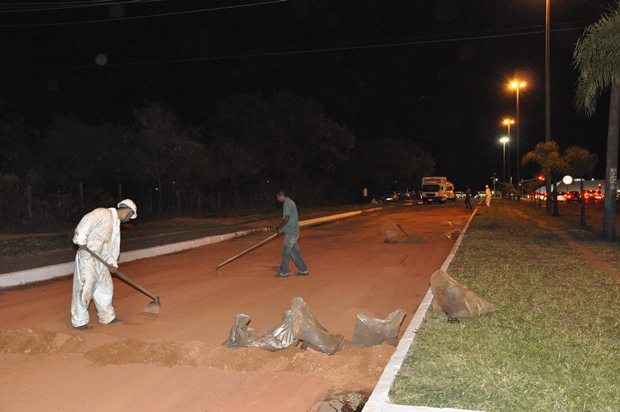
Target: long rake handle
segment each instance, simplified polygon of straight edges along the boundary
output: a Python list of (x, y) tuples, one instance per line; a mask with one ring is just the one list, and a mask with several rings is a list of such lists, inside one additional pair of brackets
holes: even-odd
[(219, 264), (216, 268), (217, 271), (224, 266), (239, 258), (252, 251), (260, 247), (279, 236), (281, 233), (275, 233), (257, 243), (244, 250), (238, 254), (234, 256)]
[[(120, 270), (116, 270), (114, 273), (115, 276), (132, 287), (153, 300), (159, 304), (159, 297), (155, 295), (129, 277), (123, 274)], [(85, 250), (102, 263), (109, 268), (109, 264), (104, 260), (97, 254), (89, 249), (85, 247), (81, 247), (80, 249)]]

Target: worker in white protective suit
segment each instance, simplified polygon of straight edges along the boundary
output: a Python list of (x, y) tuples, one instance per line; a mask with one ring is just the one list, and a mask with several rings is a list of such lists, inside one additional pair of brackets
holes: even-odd
[(485, 187), (485, 202), (487, 207), (490, 207), (492, 198), (492, 192), (489, 186), (487, 184)]
[[(76, 228), (73, 243), (80, 248), (76, 254), (71, 309), (71, 322), (74, 328), (87, 328), (89, 321), (88, 308), (92, 299), (95, 303), (99, 322), (103, 324), (108, 324), (116, 320), (116, 315), (112, 305), (113, 293), (113, 284), (110, 271), (114, 272), (118, 267), (118, 260), (120, 252), (120, 224), (128, 221), (137, 217), (137, 206), (130, 198), (120, 202), (116, 208), (99, 208), (92, 211), (83, 217)], [(94, 252), (106, 262), (107, 266), (91, 255), (89, 251)]]

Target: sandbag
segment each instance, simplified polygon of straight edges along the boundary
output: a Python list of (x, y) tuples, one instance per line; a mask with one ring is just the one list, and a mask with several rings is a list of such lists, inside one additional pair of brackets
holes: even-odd
[(254, 329), (249, 328), (250, 316), (246, 314), (237, 314), (234, 319), (233, 325), (226, 340), (225, 345), (231, 348), (244, 347), (255, 347), (271, 351), (277, 351), (301, 343), (303, 347), (307, 347), (330, 355), (335, 353), (342, 348), (343, 340), (342, 335), (332, 335), (317, 321), (307, 305), (302, 298), (297, 297), (292, 300), (291, 309), (286, 311), (280, 324), (270, 331), (259, 337)]
[(365, 313), (358, 313), (356, 316), (356, 323), (352, 341), (354, 345), (368, 346), (372, 346), (381, 344), (385, 342), (396, 347), (398, 340), (398, 335), (400, 328), (405, 316), (405, 312), (401, 308), (389, 314), (385, 319), (374, 318)]
[(284, 349), (290, 346), (297, 344), (298, 340), (295, 336), (293, 330), (293, 320), (291, 310), (286, 310), (280, 324), (260, 338), (257, 342), (256, 346), (267, 350), (274, 351)]
[(387, 222), (382, 225), (382, 232), (384, 239), (384, 243), (394, 243), (403, 242), (408, 239), (408, 234), (397, 224), (393, 222)]
[(233, 322), (233, 325), (229, 333), (228, 339), (226, 340), (225, 345), (232, 348), (239, 347), (251, 347), (256, 340), (256, 331), (248, 326), (251, 320), (250, 316), (244, 313), (235, 315)]
[(460, 283), (444, 271), (438, 269), (431, 277), (430, 284), (434, 296), (433, 305), (435, 309), (439, 309), (447, 315), (449, 319), (460, 319), (476, 317), (495, 311), (495, 306), (482, 298), (465, 286)]
[(257, 337), (256, 331), (248, 326), (251, 319), (249, 315), (243, 314), (236, 315), (228, 338), (225, 345), (231, 348), (242, 347), (255, 347), (271, 351), (281, 350), (297, 343), (297, 339), (293, 336), (292, 317), (291, 310), (287, 310), (284, 315), (281, 323), (272, 330), (266, 333), (262, 337)]
[(291, 307), (293, 326), (293, 335), (306, 347), (331, 355), (335, 353), (342, 348), (344, 338), (340, 335), (333, 335), (328, 332), (326, 328), (321, 325), (311, 312), (309, 307), (301, 297), (297, 297), (293, 299)]

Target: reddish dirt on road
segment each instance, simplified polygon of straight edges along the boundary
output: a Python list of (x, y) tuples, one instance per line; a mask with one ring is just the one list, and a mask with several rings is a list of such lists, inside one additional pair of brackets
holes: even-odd
[[(316, 402), (332, 392), (372, 389), (394, 348), (386, 345), (370, 348), (347, 348), (332, 356), (295, 348), (273, 353), (255, 349), (229, 349), (222, 346), (236, 313), (243, 312), (251, 315), (253, 327), (262, 332), (276, 325), (293, 297), (302, 296), (324, 327), (351, 339), (356, 313), (363, 311), (382, 317), (399, 307), (407, 311), (406, 325), (426, 291), (430, 274), (442, 264), (454, 241), (446, 238), (445, 233), (464, 225), (468, 215), (461, 207), (431, 206), (405, 208), (302, 230), (302, 252), (312, 271), (311, 276), (279, 279), (274, 276), (280, 255), (280, 241), (276, 241), (216, 272), (215, 265), (262, 238), (258, 235), (171, 255), (124, 264), (122, 270), (162, 296), (161, 314), (154, 319), (140, 312), (148, 300), (115, 279), (115, 306), (122, 323), (104, 326), (97, 324), (92, 311), (91, 329), (82, 332), (73, 330), (68, 323), (71, 282), (68, 278), (33, 287), (0, 292), (0, 411), (180, 411), (189, 412), (248, 411), (306, 411)], [(384, 244), (381, 228), (388, 221), (398, 223), (410, 234), (419, 237), (416, 241), (394, 244)]]

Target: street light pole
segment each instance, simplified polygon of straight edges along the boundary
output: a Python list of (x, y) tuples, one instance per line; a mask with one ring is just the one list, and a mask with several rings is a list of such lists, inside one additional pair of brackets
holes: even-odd
[[(512, 136), (511, 133), (511, 127), (516, 123), (514, 118), (509, 117), (505, 117), (502, 121), (502, 125), (506, 126), (507, 130), (507, 132), (508, 142)], [(504, 177), (503, 175), (504, 181), (507, 181), (506, 158), (505, 147), (505, 143), (504, 146)], [(500, 142), (501, 144), (501, 140), (500, 138)]]
[(551, 137), (551, 97), (550, 74), (550, 40), (551, 18), (551, 0), (546, 0), (545, 30), (545, 141), (550, 141)]
[(509, 136), (504, 136), (499, 139), (499, 141), (503, 147), (503, 179), (505, 183), (507, 181), (506, 156), (506, 145), (510, 140)]
[(520, 119), (520, 94), (521, 90), (527, 86), (527, 83), (520, 79), (516, 78), (511, 80), (508, 85), (509, 89), (515, 91), (516, 95), (516, 177), (517, 185), (519, 184), (520, 178), (520, 128), (521, 124)]
[(516, 90), (516, 181), (518, 186), (520, 180), (520, 87), (517, 87)]

